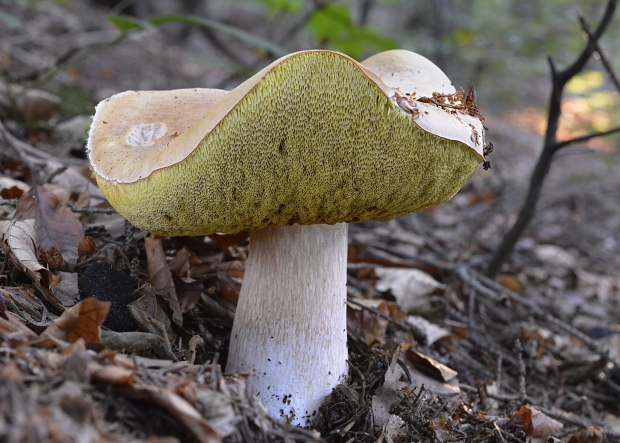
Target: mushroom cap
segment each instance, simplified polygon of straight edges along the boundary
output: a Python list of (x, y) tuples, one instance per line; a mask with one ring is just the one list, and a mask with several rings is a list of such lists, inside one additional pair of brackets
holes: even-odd
[(96, 180), (110, 203), (134, 225), (159, 235), (205, 235), (215, 232), (234, 233), (245, 229), (256, 230), (270, 225), (307, 224), (387, 220), (450, 199), (483, 161), (484, 129), (479, 117), (431, 103), (417, 102), (405, 93), (416, 92), (416, 96), (455, 92), (447, 77), (426, 58), (404, 50), (381, 52), (361, 64), (343, 54), (330, 51), (307, 51), (290, 54), (272, 63), (230, 92), (210, 89), (193, 89), (120, 93), (98, 104), (90, 133), (87, 149)]

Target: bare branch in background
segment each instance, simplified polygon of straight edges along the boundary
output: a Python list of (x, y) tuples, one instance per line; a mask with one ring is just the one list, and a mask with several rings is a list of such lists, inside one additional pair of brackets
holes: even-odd
[[(599, 55), (602, 63), (610, 78), (619, 93), (620, 91), (620, 79), (616, 70), (605, 48), (600, 41), (596, 41), (595, 45), (596, 51)], [(594, 40), (594, 37), (589, 18), (580, 11), (579, 14), (579, 18), (582, 28), (590, 40)]]
[(599, 41), (612, 19), (617, 5), (617, 0), (609, 0), (602, 19), (594, 33), (588, 32), (588, 42), (586, 46), (574, 62), (563, 70), (558, 71), (550, 57), (549, 60), (552, 83), (551, 95), (549, 101), (549, 111), (543, 149), (531, 177), (527, 195), (515, 222), (493, 254), (484, 272), (485, 277), (494, 278), (499, 274), (502, 266), (509, 256), (517, 242), (533, 219), (544, 181), (548, 173), (555, 153), (562, 148), (571, 144), (588, 140), (592, 138), (607, 135), (618, 132), (618, 129), (605, 132), (592, 134), (561, 142), (557, 140), (557, 134), (561, 112), (562, 95), (566, 84), (575, 76), (580, 73), (591, 56), (596, 52), (603, 56), (599, 50)]

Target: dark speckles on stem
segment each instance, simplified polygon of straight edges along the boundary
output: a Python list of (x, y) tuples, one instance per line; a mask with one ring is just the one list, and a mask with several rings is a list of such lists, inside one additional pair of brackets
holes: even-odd
[(285, 143), (284, 139), (283, 138), (280, 142), (278, 149), (280, 154), (282, 155), (284, 153)]

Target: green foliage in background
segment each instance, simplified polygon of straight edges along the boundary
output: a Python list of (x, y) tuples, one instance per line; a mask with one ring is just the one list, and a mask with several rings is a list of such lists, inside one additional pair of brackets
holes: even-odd
[(378, 52), (398, 48), (399, 46), (396, 40), (387, 37), (365, 26), (355, 26), (352, 20), (350, 11), (348, 6), (344, 4), (332, 3), (319, 9), (313, 14), (308, 22), (308, 27), (313, 33), (317, 41), (328, 44), (331, 48), (345, 53), (355, 58), (360, 58), (365, 48), (369, 47)]
[(13, 30), (17, 29), (21, 29), (23, 26), (22, 22), (16, 17), (8, 13), (0, 11), (0, 24), (7, 27), (8, 28)]
[[(351, 16), (350, 7), (345, 4), (336, 2), (325, 4), (314, 11), (307, 21), (306, 26), (311, 32), (317, 42), (330, 48), (342, 52), (359, 59), (367, 49), (377, 52), (398, 48), (398, 42), (393, 38), (388, 37), (366, 26), (355, 25)], [(289, 52), (277, 45), (267, 40), (238, 28), (205, 18), (192, 15), (175, 14), (156, 16), (145, 20), (141, 20), (125, 15), (109, 15), (108, 20), (123, 32), (128, 33), (147, 29), (156, 25), (173, 22), (178, 22), (207, 27), (234, 38), (250, 46), (270, 53), (277, 56), (282, 56)], [(287, 16), (292, 16), (300, 11), (304, 3), (298, 0), (256, 0), (267, 8), (267, 12), (272, 15), (283, 14)]]
[(179, 14), (165, 15), (155, 16), (145, 20), (140, 20), (133, 17), (122, 15), (110, 15), (106, 18), (122, 32), (127, 33), (153, 28), (155, 26), (167, 23), (182, 23), (210, 28), (220, 32), (223, 34), (238, 40), (250, 46), (267, 52), (279, 57), (286, 55), (289, 52), (275, 44), (238, 28), (231, 26), (212, 20), (196, 16)]
[(285, 13), (292, 14), (298, 12), (302, 7), (304, 3), (300, 0), (257, 0), (266, 6), (268, 10), (269, 14), (274, 15), (281, 13)]

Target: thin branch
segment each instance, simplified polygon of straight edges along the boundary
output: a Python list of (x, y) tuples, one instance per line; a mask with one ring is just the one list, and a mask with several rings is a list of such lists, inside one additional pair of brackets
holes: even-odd
[[(616, 70), (613, 64), (610, 60), (608, 53), (602, 43), (596, 41), (596, 52), (599, 54), (601, 61), (611, 80), (614, 84), (619, 93), (620, 91), (620, 79)], [(582, 28), (587, 35), (590, 40), (594, 40), (593, 32), (588, 18), (579, 10), (579, 18)]]
[(112, 214), (118, 212), (113, 208), (89, 207), (85, 207), (81, 208), (79, 207), (69, 206), (69, 209), (73, 212), (79, 213), (83, 213), (88, 215), (93, 214)]
[(572, 145), (588, 141), (594, 138), (601, 137), (614, 134), (616, 133), (620, 133), (620, 127), (618, 127), (607, 131), (596, 132), (582, 136), (577, 137), (567, 140), (556, 143), (555, 148), (556, 151), (570, 145)]
[(17, 206), (19, 199), (15, 198), (8, 199), (0, 198), (0, 206), (10, 206), (14, 207)]
[(620, 368), (620, 360), (609, 352), (601, 347), (597, 342), (567, 323), (544, 311), (534, 303), (485, 276), (465, 267), (458, 267), (457, 274), (460, 279), (478, 290), (479, 293), (497, 301), (500, 299), (500, 294), (504, 295), (527, 308), (532, 315), (543, 320), (548, 323), (582, 341), (589, 349), (613, 364), (615, 367)]
[(45, 162), (55, 162), (62, 164), (80, 166), (84, 166), (88, 163), (84, 160), (67, 158), (60, 158), (36, 148), (14, 137), (0, 121), (0, 136), (5, 139), (6, 144), (12, 148), (18, 155), (21, 160), (25, 156), (32, 157), (38, 161), (41, 160)]
[[(422, 343), (426, 342), (426, 334), (421, 330), (415, 326), (409, 323), (397, 320), (390, 316), (381, 312), (376, 309), (370, 307), (363, 304), (351, 297), (348, 297), (346, 302), (361, 308), (361, 309), (368, 311), (377, 316), (386, 320), (390, 323), (394, 324), (406, 331), (410, 331), (418, 342)], [(352, 278), (351, 276), (348, 276), (348, 280)]]
[(588, 44), (574, 63), (557, 74), (562, 82), (563, 81), (562, 87), (573, 77), (581, 72), (591, 55), (595, 52), (598, 41), (606, 31), (613, 17), (617, 4), (618, 0), (609, 0), (602, 18), (596, 30), (588, 40)]
[(561, 106), (563, 90), (569, 80), (581, 71), (590, 57), (597, 51), (598, 41), (606, 30), (614, 14), (618, 0), (609, 0), (603, 16), (595, 32), (589, 34), (588, 43), (574, 62), (563, 70), (558, 72), (553, 62), (549, 57), (552, 85), (549, 103), (549, 112), (547, 122), (547, 127), (542, 151), (530, 179), (530, 183), (527, 195), (514, 224), (506, 234), (493, 254), (484, 272), (485, 276), (494, 279), (499, 273), (502, 266), (512, 252), (517, 242), (533, 219), (544, 181), (549, 171), (554, 154), (560, 149), (572, 143), (561, 142), (557, 142), (557, 135), (561, 114)]
[(32, 83), (20, 93), (15, 95), (18, 97), (26, 93), (28, 90), (37, 88), (50, 81), (61, 71), (75, 65), (85, 59), (104, 49), (114, 45), (124, 39), (129, 33), (123, 32), (113, 39), (96, 45), (89, 49), (74, 56), (75, 51), (73, 49), (69, 51), (62, 57), (62, 61), (58, 60), (51, 66), (47, 70), (44, 74)]

